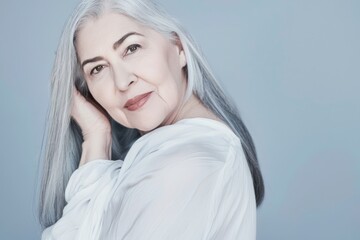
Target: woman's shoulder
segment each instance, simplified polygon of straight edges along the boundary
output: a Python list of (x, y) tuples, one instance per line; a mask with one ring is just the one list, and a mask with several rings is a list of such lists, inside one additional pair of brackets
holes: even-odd
[(197, 117), (195, 118), (188, 118), (182, 119), (171, 125), (162, 126), (143, 136), (144, 140), (158, 138), (156, 139), (163, 140), (178, 141), (183, 139), (187, 140), (192, 141), (198, 138), (209, 141), (213, 141), (220, 140), (217, 138), (224, 138), (230, 140), (238, 140), (238, 138), (232, 130), (223, 122), (216, 120), (208, 118)]
[(168, 162), (169, 160), (176, 161), (183, 159), (201, 158), (211, 160), (215, 162), (224, 162), (227, 156), (230, 151), (242, 151), (240, 140), (228, 126), (222, 122), (216, 120), (205, 118), (189, 118), (180, 120), (174, 124), (161, 127), (154, 130), (144, 135), (135, 142), (131, 148), (125, 159), (125, 167), (131, 167), (127, 164), (133, 165), (141, 162), (146, 163), (155, 162), (160, 163), (162, 159)]
[(146, 148), (146, 146), (150, 148), (158, 148), (166, 146), (176, 145), (201, 144), (214, 144), (218, 145), (223, 143), (227, 145), (231, 142), (240, 142), (239, 139), (233, 131), (225, 123), (215, 120), (207, 118), (202, 118), (199, 117), (195, 118), (190, 118), (182, 119), (173, 124), (160, 127), (144, 135), (136, 141), (136, 144), (141, 145)]

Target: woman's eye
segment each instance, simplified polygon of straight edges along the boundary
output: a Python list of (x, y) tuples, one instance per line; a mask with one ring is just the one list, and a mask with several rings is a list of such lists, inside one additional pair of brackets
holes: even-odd
[(133, 53), (137, 51), (138, 49), (138, 48), (142, 47), (138, 44), (132, 44), (134, 45), (129, 45), (131, 46), (127, 47), (125, 54), (126, 55), (132, 54)]
[(90, 75), (98, 74), (104, 67), (103, 65), (99, 65), (95, 67), (91, 70)]

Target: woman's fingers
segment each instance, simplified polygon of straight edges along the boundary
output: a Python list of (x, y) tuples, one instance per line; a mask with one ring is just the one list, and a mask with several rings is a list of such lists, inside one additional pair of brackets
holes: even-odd
[(107, 117), (98, 109), (91, 103), (85, 99), (85, 98), (76, 88), (73, 92), (73, 102), (72, 106), (71, 115), (78, 124), (82, 130), (83, 136), (84, 138), (89, 135), (93, 135), (106, 132), (108, 134), (111, 130), (110, 123)]

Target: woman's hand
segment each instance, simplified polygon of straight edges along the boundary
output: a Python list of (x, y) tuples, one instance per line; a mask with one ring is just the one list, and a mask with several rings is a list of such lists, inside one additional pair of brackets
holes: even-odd
[(91, 103), (84, 98), (81, 93), (74, 89), (73, 96), (73, 103), (71, 113), (71, 115), (80, 127), (81, 128), (84, 141), (82, 145), (82, 154), (80, 162), (80, 166), (85, 163), (92, 160), (99, 159), (110, 159), (111, 151), (111, 127), (110, 122), (107, 116)]
[(94, 135), (104, 134), (106, 133), (111, 134), (111, 126), (107, 116), (103, 113), (91, 103), (87, 100), (85, 98), (78, 90), (74, 90), (73, 94), (73, 104), (72, 108), (71, 115), (80, 127), (83, 135), (84, 141), (93, 136)]

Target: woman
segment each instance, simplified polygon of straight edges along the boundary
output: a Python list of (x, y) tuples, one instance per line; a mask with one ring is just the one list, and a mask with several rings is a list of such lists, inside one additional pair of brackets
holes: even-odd
[(40, 220), (44, 228), (42, 239), (255, 239), (256, 209), (263, 199), (264, 186), (253, 143), (250, 135), (241, 120), (234, 104), (225, 96), (195, 44), (180, 26), (153, 2), (144, 0), (86, 0), (81, 2), (67, 24), (60, 40), (53, 71), (51, 100), (44, 157), (40, 204)]

